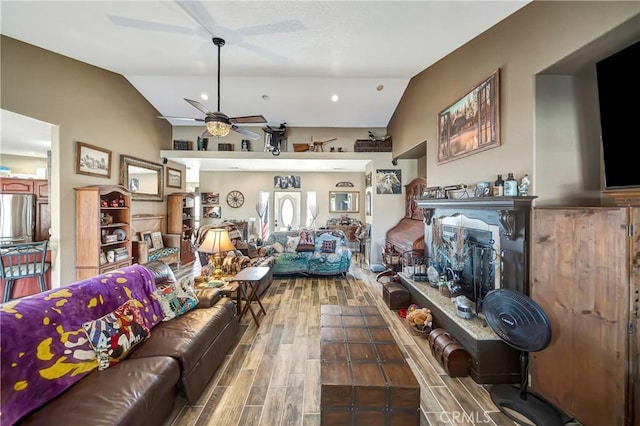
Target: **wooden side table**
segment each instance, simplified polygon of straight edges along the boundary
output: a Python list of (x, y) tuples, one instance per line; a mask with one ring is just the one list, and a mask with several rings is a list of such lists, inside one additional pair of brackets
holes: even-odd
[(260, 282), (268, 273), (270, 269), (269, 267), (247, 267), (239, 272), (234, 278), (234, 281), (239, 284), (238, 290), (239, 290), (238, 302), (240, 302), (240, 297), (245, 298), (245, 303), (240, 312), (240, 320), (248, 311), (250, 311), (257, 326), (260, 325), (256, 314), (252, 307), (252, 303), (256, 302), (260, 308), (258, 314), (261, 312), (266, 316), (266, 311), (259, 298), (257, 292)]
[(239, 288), (239, 282), (233, 281), (228, 283), (223, 287), (219, 287), (219, 291), (223, 296), (230, 297), (235, 293), (235, 297), (236, 309), (237, 315), (240, 316), (241, 312), (241, 300)]

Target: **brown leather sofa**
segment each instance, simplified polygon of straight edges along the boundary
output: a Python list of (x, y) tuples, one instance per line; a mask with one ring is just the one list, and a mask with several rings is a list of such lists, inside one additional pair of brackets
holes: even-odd
[[(30, 425), (128, 425), (159, 425), (166, 421), (174, 406), (176, 393), (182, 391), (190, 404), (194, 404), (223, 360), (226, 353), (236, 343), (239, 324), (235, 306), (231, 299), (220, 295), (218, 289), (209, 288), (198, 291), (199, 302), (196, 308), (177, 318), (159, 324), (151, 329), (150, 338), (133, 351), (126, 359), (103, 371), (94, 371), (25, 419), (19, 424)], [(170, 267), (162, 261), (153, 261), (144, 266), (153, 272), (156, 284), (176, 280)]]

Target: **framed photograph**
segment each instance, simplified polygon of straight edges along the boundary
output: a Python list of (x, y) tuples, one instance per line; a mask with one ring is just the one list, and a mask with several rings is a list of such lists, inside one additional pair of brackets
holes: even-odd
[(107, 263), (107, 258), (105, 253), (103, 252), (100, 253), (99, 261), (100, 265), (103, 265)]
[(376, 169), (376, 194), (401, 194), (402, 190), (401, 169)]
[(154, 250), (160, 249), (164, 248), (164, 243), (161, 232), (152, 232), (151, 235), (152, 245)]
[(106, 178), (111, 178), (111, 165), (112, 151), (78, 141), (76, 142), (76, 174), (80, 174)]
[(370, 190), (367, 190), (365, 196), (365, 212), (366, 216), (371, 216), (371, 215), (372, 194)]
[(210, 207), (203, 207), (203, 217), (206, 218), (217, 219), (221, 218), (221, 206), (212, 206)]
[(177, 169), (169, 168), (171, 167), (166, 167), (167, 178), (167, 187), (176, 188), (182, 188), (182, 171)]
[(151, 232), (145, 232), (141, 233), (141, 241), (142, 241), (146, 242), (150, 250), (151, 249), (153, 248), (153, 243), (152, 239)]
[(219, 203), (219, 193), (215, 192), (205, 192), (201, 194), (201, 204), (204, 205), (218, 205)]
[(370, 172), (365, 175), (365, 188), (368, 188), (372, 186), (372, 172)]
[(274, 176), (274, 189), (299, 189), (301, 186), (301, 180), (300, 176), (286, 175), (284, 176)]
[(500, 69), (498, 69), (477, 85), (468, 93), (438, 114), (438, 165), (482, 151), (499, 146), (500, 142), (500, 116), (499, 101), (500, 97), (499, 86), (499, 79)]

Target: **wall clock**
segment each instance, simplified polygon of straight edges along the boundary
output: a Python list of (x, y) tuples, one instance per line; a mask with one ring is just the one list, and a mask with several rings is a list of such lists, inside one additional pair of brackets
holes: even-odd
[(243, 205), (244, 201), (244, 195), (239, 191), (235, 190), (228, 192), (227, 199), (227, 203), (230, 207), (237, 208), (241, 207)]

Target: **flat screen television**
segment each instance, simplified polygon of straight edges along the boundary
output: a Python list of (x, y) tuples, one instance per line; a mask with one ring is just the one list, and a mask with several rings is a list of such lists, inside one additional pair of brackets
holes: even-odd
[(596, 63), (597, 80), (604, 168), (605, 185), (606, 189), (612, 189), (632, 187), (640, 187), (640, 165), (635, 153), (640, 143), (640, 83), (640, 41), (635, 43)]

